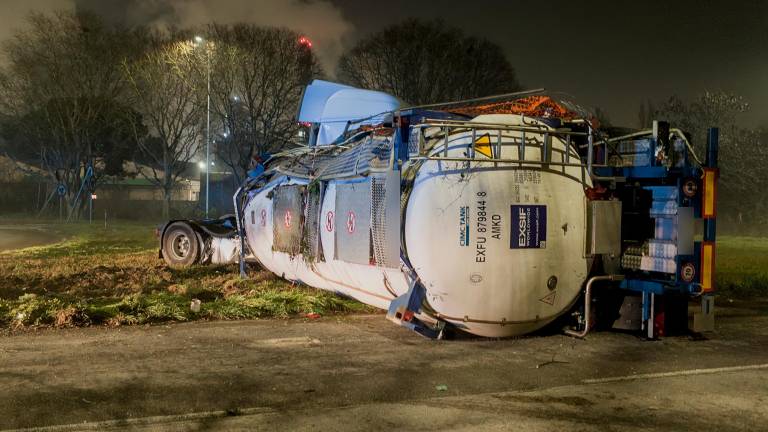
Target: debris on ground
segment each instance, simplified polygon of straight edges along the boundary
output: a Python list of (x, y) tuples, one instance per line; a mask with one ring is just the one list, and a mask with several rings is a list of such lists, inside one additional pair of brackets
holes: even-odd
[(436, 390), (442, 392), (442, 391), (446, 391), (448, 390), (448, 386), (444, 384), (440, 384), (435, 387)]

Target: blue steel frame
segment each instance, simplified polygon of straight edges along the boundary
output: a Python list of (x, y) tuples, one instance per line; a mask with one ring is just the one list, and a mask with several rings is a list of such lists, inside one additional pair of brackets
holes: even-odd
[[(628, 278), (620, 283), (619, 288), (642, 293), (642, 318), (644, 323), (652, 329), (653, 325), (652, 306), (652, 295), (662, 295), (668, 292), (677, 292), (690, 295), (696, 295), (701, 294), (700, 276), (701, 272), (701, 242), (694, 242), (694, 255), (681, 255), (676, 257), (677, 270), (674, 281), (667, 280)], [(683, 183), (688, 178), (701, 178), (703, 173), (702, 169), (686, 164), (684, 168), (668, 170), (664, 167), (638, 167), (624, 168), (623, 173), (628, 179), (633, 178), (668, 178), (672, 175), (677, 176), (678, 189), (682, 191)], [(717, 168), (717, 160), (719, 144), (719, 128), (709, 128), (707, 138), (707, 155), (705, 168)], [(716, 218), (704, 219), (703, 241), (708, 242), (715, 242), (716, 236)], [(701, 217), (701, 200), (688, 198), (682, 193), (678, 193), (678, 205), (694, 207), (694, 217)], [(684, 263), (691, 263), (695, 266), (696, 274), (694, 281), (686, 282), (682, 280), (679, 271)]]

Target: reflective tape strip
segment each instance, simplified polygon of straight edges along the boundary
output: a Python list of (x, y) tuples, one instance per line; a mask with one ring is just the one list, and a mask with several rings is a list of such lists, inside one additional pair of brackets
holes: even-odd
[(702, 291), (706, 292), (714, 290), (714, 276), (715, 254), (715, 244), (712, 242), (703, 242), (701, 248), (701, 283)]
[(704, 169), (703, 194), (702, 217), (705, 219), (710, 219), (716, 217), (716, 187), (717, 169)]

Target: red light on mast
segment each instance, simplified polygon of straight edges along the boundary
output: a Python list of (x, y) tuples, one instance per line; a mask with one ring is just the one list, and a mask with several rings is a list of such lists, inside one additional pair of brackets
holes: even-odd
[(311, 48), (312, 47), (312, 43), (309, 38), (305, 37), (306, 36), (302, 36), (298, 39), (298, 43), (307, 47), (307, 48)]

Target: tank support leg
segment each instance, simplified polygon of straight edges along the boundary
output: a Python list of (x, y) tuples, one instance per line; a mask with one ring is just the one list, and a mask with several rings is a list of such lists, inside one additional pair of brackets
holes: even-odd
[(643, 327), (646, 333), (646, 337), (649, 339), (654, 339), (656, 335), (655, 334), (654, 322), (655, 316), (655, 294), (651, 292), (643, 292), (643, 305), (642, 309)]
[(407, 293), (392, 300), (389, 307), (387, 315), (387, 319), (395, 323), (411, 330), (428, 338), (437, 339), (441, 338), (442, 332), (442, 326), (432, 327), (415, 317), (421, 310), (421, 306), (426, 294), (424, 287), (415, 279), (411, 284)]
[(692, 331), (698, 333), (714, 331), (715, 324), (714, 309), (714, 295), (702, 295), (701, 298), (701, 309), (693, 314)]

